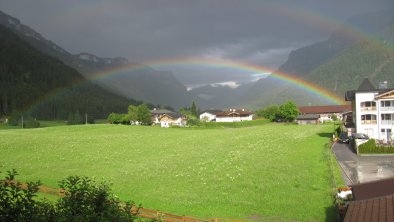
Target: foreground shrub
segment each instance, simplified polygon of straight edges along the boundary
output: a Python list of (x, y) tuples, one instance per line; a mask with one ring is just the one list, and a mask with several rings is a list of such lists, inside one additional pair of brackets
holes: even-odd
[(122, 203), (111, 191), (107, 183), (98, 183), (86, 177), (71, 176), (60, 182), (60, 186), (63, 190), (64, 196), (55, 203), (50, 203), (46, 201), (40, 201), (35, 198), (40, 186), (40, 182), (27, 182), (27, 188), (22, 188), (22, 184), (15, 181), (15, 176), (19, 174), (14, 170), (8, 172), (4, 180), (0, 180), (0, 221), (122, 221), (134, 221), (138, 214), (139, 208), (134, 206), (133, 202)]
[(7, 172), (7, 175), (4, 180), (0, 180), (0, 221), (52, 221), (54, 213), (54, 207), (46, 202), (40, 202), (35, 200), (36, 195), (40, 182), (31, 182), (27, 183), (27, 188), (23, 189), (22, 188), (20, 183), (15, 181), (15, 177), (18, 175), (16, 171), (12, 170)]

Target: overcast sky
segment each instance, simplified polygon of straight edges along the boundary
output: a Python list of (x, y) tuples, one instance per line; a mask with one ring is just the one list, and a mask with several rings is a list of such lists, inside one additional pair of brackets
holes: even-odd
[[(393, 7), (393, 0), (109, 0), (0, 0), (0, 10), (17, 18), (60, 46), (72, 53), (89, 52), (101, 57), (125, 57), (133, 62), (150, 63), (150, 61), (181, 57), (191, 57), (224, 59), (264, 66), (273, 69), (284, 63), (290, 51), (317, 41), (326, 40), (332, 32), (348, 17), (359, 14)], [(201, 68), (190, 70), (189, 76), (179, 74), (188, 70), (177, 70), (173, 67), (165, 67), (176, 73), (185, 84), (202, 83), (197, 81), (198, 76), (205, 76), (206, 82), (239, 80), (239, 74), (226, 70), (210, 70)], [(216, 78), (207, 78), (216, 74)]]

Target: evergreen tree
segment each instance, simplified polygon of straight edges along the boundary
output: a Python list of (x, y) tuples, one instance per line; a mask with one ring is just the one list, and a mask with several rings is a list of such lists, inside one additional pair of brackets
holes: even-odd
[(192, 103), (191, 109), (190, 107), (191, 114), (195, 116), (196, 118), (198, 115), (197, 107), (194, 101)]

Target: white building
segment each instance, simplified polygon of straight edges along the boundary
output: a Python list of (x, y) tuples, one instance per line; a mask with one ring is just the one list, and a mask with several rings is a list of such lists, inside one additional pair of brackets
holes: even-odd
[(222, 110), (207, 110), (203, 111), (199, 116), (199, 119), (202, 121), (207, 122), (216, 121), (216, 114), (222, 112)]
[(244, 109), (231, 109), (228, 111), (224, 111), (216, 114), (216, 122), (232, 122), (249, 121), (253, 119), (253, 114), (255, 113), (246, 110)]
[(377, 90), (370, 81), (365, 77), (358, 90), (348, 91), (346, 93), (345, 99), (352, 102), (353, 120), (356, 132), (366, 134), (371, 138), (373, 138), (382, 142), (388, 142), (393, 140), (394, 112), (394, 89), (388, 89), (384, 85)]

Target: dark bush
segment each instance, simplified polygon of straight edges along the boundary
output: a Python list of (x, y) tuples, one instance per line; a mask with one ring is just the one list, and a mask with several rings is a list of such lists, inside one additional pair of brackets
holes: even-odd
[(371, 139), (364, 143), (358, 146), (359, 153), (363, 154), (383, 154), (394, 153), (394, 148), (393, 146), (377, 145), (374, 139)]
[(45, 201), (40, 201), (35, 198), (39, 188), (40, 182), (27, 182), (27, 188), (22, 188), (21, 184), (14, 179), (17, 174), (16, 170), (7, 171), (7, 175), (4, 180), (0, 180), (0, 221), (93, 221), (132, 221), (137, 218), (139, 207), (135, 207), (133, 202), (122, 203), (112, 193), (107, 183), (98, 183), (86, 177), (71, 176), (60, 182), (60, 186), (64, 191), (64, 196), (59, 199), (57, 203), (52, 203)]

